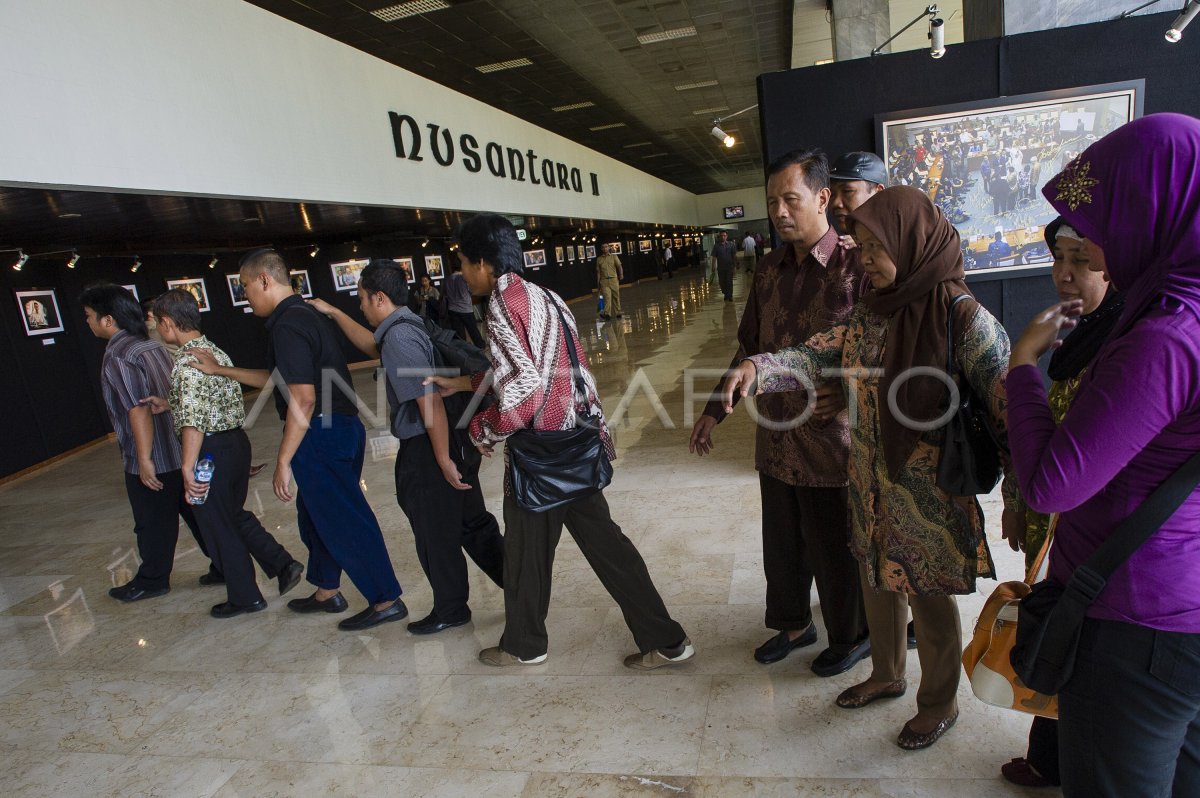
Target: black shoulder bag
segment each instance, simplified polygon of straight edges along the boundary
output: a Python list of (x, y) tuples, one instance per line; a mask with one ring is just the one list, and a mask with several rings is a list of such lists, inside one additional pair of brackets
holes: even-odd
[(576, 351), (575, 340), (558, 304), (549, 298), (558, 313), (572, 367), (573, 379), (573, 392), (582, 395), (585, 409), (581, 412), (576, 407), (576, 427), (566, 430), (521, 430), (506, 438), (510, 469), (510, 482), (515, 501), (523, 508), (535, 512), (545, 512), (601, 490), (611, 482), (613, 470), (605, 450), (601, 434), (602, 419), (591, 414), (587, 391)]
[(1076, 568), (1066, 586), (1049, 579), (1036, 584), (1019, 605), (1016, 638), (1010, 657), (1015, 672), (1028, 687), (1047, 695), (1056, 695), (1071, 677), (1082, 625), (1088, 609), (1103, 590), (1113, 572), (1119, 567), (1168, 520), (1200, 484), (1200, 452), (1186, 462), (1113, 532), (1086, 562)]
[(986, 403), (975, 394), (964, 374), (958, 368), (955, 360), (954, 309), (960, 301), (970, 298), (966, 293), (956, 298), (950, 307), (948, 327), (948, 352), (947, 375), (963, 374), (959, 390), (960, 399), (958, 407), (946, 425), (936, 477), (936, 485), (951, 496), (966, 496), (990, 493), (999, 480), (1001, 471), (1000, 448), (993, 433)]

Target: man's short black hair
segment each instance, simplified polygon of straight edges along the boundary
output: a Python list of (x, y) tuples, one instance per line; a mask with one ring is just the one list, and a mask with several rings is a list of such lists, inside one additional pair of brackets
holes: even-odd
[(472, 263), (486, 261), (492, 265), (497, 278), (508, 273), (523, 274), (524, 265), (522, 249), (513, 226), (505, 217), (494, 214), (481, 214), (465, 221), (458, 228), (455, 238), (464, 256)]
[(119, 329), (144, 339), (149, 335), (141, 307), (130, 291), (119, 285), (108, 283), (97, 283), (86, 287), (80, 296), (80, 303), (94, 312), (98, 318), (111, 315)]
[(272, 248), (261, 248), (245, 253), (239, 263), (239, 272), (244, 272), (247, 278), (252, 279), (263, 273), (267, 274), (277, 283), (287, 286), (291, 285), (288, 267), (280, 254)]
[(396, 307), (402, 307), (407, 305), (410, 293), (405, 272), (394, 261), (386, 259), (374, 259), (361, 271), (359, 286), (360, 290), (370, 293), (383, 293)]
[(809, 189), (815, 194), (829, 186), (829, 175), (830, 167), (828, 158), (822, 149), (811, 147), (803, 147), (791, 151), (781, 156), (771, 163), (767, 170), (767, 179), (793, 166), (800, 166), (804, 174), (804, 180)]
[(200, 311), (196, 298), (189, 292), (179, 288), (169, 290), (155, 299), (151, 306), (151, 311), (156, 318), (169, 318), (181, 332), (201, 331), (201, 318)]

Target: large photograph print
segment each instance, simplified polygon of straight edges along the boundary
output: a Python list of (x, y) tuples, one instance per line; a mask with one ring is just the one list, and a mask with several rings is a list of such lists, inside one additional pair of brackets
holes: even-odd
[(877, 146), (888, 167), (890, 185), (912, 185), (926, 192), (956, 227), (961, 235), (965, 267), (969, 274), (1019, 271), (1051, 265), (1052, 257), (1043, 240), (1044, 227), (1057, 216), (1040, 189), (1090, 144), (1143, 113), (1144, 80), (1124, 82), (877, 115)]

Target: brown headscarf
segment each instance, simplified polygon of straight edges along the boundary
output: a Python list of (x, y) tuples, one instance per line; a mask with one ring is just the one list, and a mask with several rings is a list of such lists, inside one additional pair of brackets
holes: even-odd
[[(870, 290), (862, 299), (872, 313), (890, 318), (883, 358), (880, 403), (882, 442), (889, 474), (894, 480), (905, 466), (923, 433), (901, 424), (892, 413), (887, 398), (897, 377), (914, 367), (946, 368), (948, 346), (947, 331), (950, 305), (957, 296), (970, 293), (965, 283), (959, 234), (925, 193), (908, 186), (895, 186), (874, 195), (850, 215), (850, 223), (864, 226), (878, 238), (898, 269), (895, 283), (887, 288)], [(905, 417), (922, 421), (938, 418), (947, 406), (949, 392), (944, 382), (927, 377), (915, 377), (900, 384), (895, 403)], [(973, 315), (977, 306), (972, 302), (956, 311)], [(962, 315), (957, 328), (962, 329)]]

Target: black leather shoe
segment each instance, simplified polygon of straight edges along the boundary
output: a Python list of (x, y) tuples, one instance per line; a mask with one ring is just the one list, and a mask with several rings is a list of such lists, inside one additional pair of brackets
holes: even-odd
[(843, 673), (851, 668), (861, 660), (870, 655), (871, 645), (869, 638), (865, 638), (848, 650), (838, 650), (831, 647), (822, 652), (811, 664), (811, 669), (817, 676), (828, 677)]
[(260, 600), (249, 605), (240, 606), (228, 602), (224, 602), (213, 606), (210, 611), (212, 617), (221, 619), (234, 617), (243, 614), (258, 612), (267, 609), (267, 604), (265, 600)]
[(288, 608), (299, 613), (314, 613), (318, 612), (339, 613), (348, 610), (348, 603), (339, 591), (334, 596), (322, 601), (315, 599), (315, 593), (306, 598), (294, 599), (288, 602)]
[(907, 626), (907, 650), (915, 650), (917, 647), (917, 643), (914, 622), (910, 621)]
[(285, 567), (278, 577), (279, 595), (283, 596), (298, 584), (302, 576), (304, 568), (302, 564), (294, 560)]
[(404, 619), (408, 614), (408, 609), (398, 597), (394, 603), (382, 610), (376, 611), (372, 604), (364, 610), (338, 623), (339, 630), (356, 631), (365, 630), (384, 623)]
[(465, 625), (471, 621), (471, 615), (469, 611), (457, 620), (442, 620), (433, 612), (421, 620), (410, 623), (407, 628), (410, 633), (416, 635), (430, 635), (448, 629)]
[(783, 659), (796, 649), (810, 645), (816, 642), (818, 636), (815, 624), (811, 624), (796, 640), (790, 640), (787, 631), (782, 631), (754, 650), (754, 657), (759, 663), (766, 664), (774, 663)]
[(112, 588), (108, 592), (111, 597), (126, 603), (130, 603), (141, 600), (165, 595), (170, 592), (170, 587), (155, 589), (145, 589), (135, 586), (132, 582), (119, 587)]
[(201, 586), (208, 586), (224, 584), (225, 580), (223, 574), (210, 569), (210, 571), (200, 576), (198, 581)]

